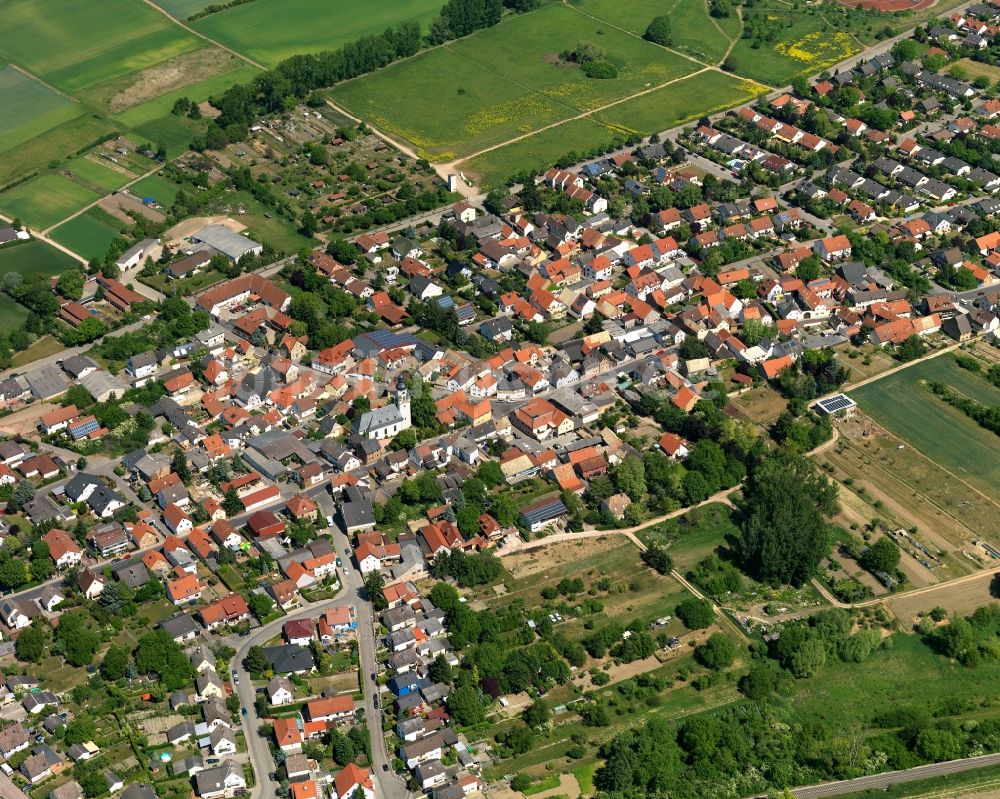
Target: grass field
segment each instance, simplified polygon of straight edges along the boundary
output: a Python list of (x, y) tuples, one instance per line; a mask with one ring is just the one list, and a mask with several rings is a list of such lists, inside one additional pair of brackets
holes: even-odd
[(88, 260), (95, 258), (103, 259), (107, 252), (110, 244), (118, 234), (117, 230), (113, 229), (85, 213), (78, 216), (54, 229), (51, 234), (51, 238), (57, 242), (67, 247)]
[(639, 97), (627, 100), (595, 115), (595, 119), (617, 128), (628, 130), (645, 135), (671, 128), (696, 118), (746, 102), (767, 91), (765, 87), (750, 81), (733, 77), (716, 71), (710, 71), (692, 76)]
[[(27, 277), (37, 274), (50, 275), (58, 275), (66, 268), (77, 263), (71, 257), (41, 241), (33, 240), (14, 246), (10, 246), (0, 249), (0, 274), (15, 272)], [(9, 329), (20, 326), (28, 315), (28, 310), (5, 294), (0, 294), (0, 324)]]
[(486, 188), (499, 187), (511, 175), (524, 170), (539, 171), (551, 165), (563, 156), (573, 152), (585, 152), (597, 145), (603, 146), (611, 143), (616, 135), (624, 139), (624, 134), (589, 118), (582, 118), (569, 121), (516, 142), (504, 145), (475, 157), (463, 163), (462, 169), (465, 174), (476, 176)]
[(138, 0), (102, 0), (96, 3), (74, 3), (69, 0), (11, 0), (4, 4), (4, 35), (0, 41), (0, 54), (12, 62), (23, 66), (49, 83), (69, 93), (160, 63), (169, 58), (202, 46), (202, 41), (172, 23), (165, 17)]
[(726, 62), (728, 70), (771, 86), (783, 86), (796, 76), (816, 73), (858, 52), (862, 47), (848, 32), (834, 30), (814, 9), (793, 9), (791, 5), (778, 2), (768, 2), (754, 6), (752, 13), (764, 15), (775, 22), (778, 38), (774, 43), (765, 42), (758, 48), (754, 48), (752, 40), (740, 38)]
[(732, 39), (740, 34), (739, 18), (735, 14), (725, 20), (714, 20), (708, 13), (706, 4), (698, 0), (631, 0), (628, 4), (615, 0), (588, 0), (581, 8), (585, 12), (641, 36), (652, 19), (660, 15), (669, 15), (672, 27), (672, 39), (670, 46), (700, 60), (715, 64), (722, 60)]
[(676, 567), (683, 572), (714, 552), (730, 537), (738, 534), (739, 529), (733, 508), (720, 503), (713, 503), (694, 510), (682, 516), (645, 528), (638, 533), (640, 540), (647, 544), (657, 543), (667, 548), (674, 560)]
[(82, 111), (78, 105), (11, 67), (0, 68), (0, 106), (5, 110), (0, 119), (0, 152), (11, 149), (79, 115)]
[[(428, 156), (440, 160), (464, 156), (579, 114), (695, 71), (698, 64), (595, 20), (567, 6), (553, 5), (531, 14), (511, 18), (490, 29), (400, 63), (372, 75), (340, 85), (331, 93), (334, 101), (381, 128), (407, 139)], [(558, 53), (575, 47), (579, 40), (597, 41), (620, 71), (617, 80), (590, 80), (576, 67), (559, 60)], [(430, 107), (424, 99), (433, 95), (442, 101)], [(515, 60), (508, 56), (514, 51), (520, 55)]]
[(958, 367), (950, 355), (943, 355), (917, 364), (850, 393), (868, 415), (908, 442), (919, 451), (965, 481), (986, 493), (992, 494), (1000, 477), (1000, 438), (984, 430), (958, 410), (935, 397), (921, 381), (934, 380), (944, 382), (957, 392), (989, 405), (1000, 405), (1000, 390), (992, 386), (980, 377)]
[(26, 350), (14, 356), (11, 361), (11, 366), (15, 368), (30, 363), (35, 360), (53, 355), (65, 349), (65, 346), (57, 339), (50, 335), (44, 335), (38, 339)]
[(140, 197), (151, 197), (159, 203), (169, 207), (174, 201), (179, 190), (177, 185), (159, 175), (151, 175), (136, 182), (129, 188), (132, 193)]
[(2, 153), (0, 160), (0, 186), (34, 172), (55, 160), (57, 161), (105, 136), (115, 129), (114, 124), (107, 120), (90, 114), (85, 114), (74, 118)]
[[(390, 3), (372, 3), (365, 0), (331, 0), (318, 4), (309, 0), (255, 0), (249, 3), (214, 14), (193, 23), (192, 27), (213, 39), (259, 62), (269, 66), (296, 54), (336, 49), (339, 45), (366, 35), (376, 34), (399, 22), (412, 19), (420, 20), (423, 30), (441, 9), (441, 0), (394, 0)], [(160, 6), (194, 6), (193, 0), (165, 0)]]
[(81, 156), (65, 163), (64, 168), (73, 174), (76, 181), (98, 192), (105, 193), (116, 190), (136, 176), (129, 174), (125, 174), (110, 166), (100, 162), (95, 158)]
[(202, 10), (210, 4), (210, 0), (154, 0), (156, 5), (164, 10), (172, 16), (180, 20), (186, 20), (189, 16)]
[(1000, 67), (984, 63), (978, 62), (968, 58), (963, 58), (950, 65), (946, 71), (950, 74), (954, 71), (958, 74), (963, 75), (963, 79), (971, 81), (978, 77), (984, 76), (994, 83), (1000, 79)]
[(32, 228), (45, 229), (65, 218), (90, 202), (98, 199), (100, 195), (60, 175), (47, 174), (19, 185), (8, 191), (0, 194), (0, 208), (9, 215), (19, 217)]

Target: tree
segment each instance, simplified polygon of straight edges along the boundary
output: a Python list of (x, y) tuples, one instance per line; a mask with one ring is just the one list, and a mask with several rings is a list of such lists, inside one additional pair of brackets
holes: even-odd
[(610, 471), (611, 479), (617, 490), (628, 495), (633, 502), (641, 500), (646, 492), (645, 468), (642, 459), (629, 455), (613, 466)]
[(646, 40), (662, 46), (667, 46), (671, 44), (672, 40), (672, 25), (669, 16), (665, 15), (661, 15), (653, 18), (647, 27), (643, 35)]
[(453, 671), (449, 662), (445, 659), (443, 655), (438, 654), (428, 667), (428, 677), (434, 683), (438, 683), (451, 684), (453, 677)]
[(254, 592), (250, 596), (248, 602), (248, 606), (255, 617), (261, 621), (272, 611), (274, 604), (270, 597), (264, 594)]
[(231, 487), (225, 492), (222, 503), (222, 508), (230, 518), (237, 516), (245, 510), (242, 502), (236, 489)]
[(40, 626), (32, 625), (23, 630), (19, 635), (15, 645), (15, 656), (22, 661), (37, 663), (41, 661), (45, 653), (45, 649), (48, 642), (48, 635)]
[(88, 626), (87, 616), (81, 611), (62, 614), (56, 633), (56, 639), (59, 644), (66, 662), (77, 667), (89, 665), (100, 643), (100, 635)]
[(141, 636), (133, 655), (138, 672), (144, 674), (156, 674), (166, 691), (173, 691), (189, 684), (194, 678), (194, 669), (183, 649), (163, 629), (156, 629)]
[(880, 572), (891, 575), (895, 572), (900, 560), (901, 554), (899, 547), (888, 536), (884, 535), (862, 553), (860, 560), (861, 565), (870, 572)]
[(714, 622), (714, 612), (710, 602), (693, 597), (689, 597), (677, 605), (675, 613), (688, 628), (694, 630), (707, 628)]
[(82, 272), (77, 269), (71, 269), (62, 273), (58, 280), (57, 287), (60, 294), (70, 300), (78, 300), (82, 297), (84, 282), (84, 277)]
[(177, 474), (183, 483), (188, 484), (191, 480), (191, 474), (186, 456), (183, 451), (179, 450), (174, 454), (171, 463), (172, 471)]
[(509, 527), (516, 524), (520, 511), (519, 507), (515, 499), (508, 493), (500, 493), (494, 500), (491, 508), (493, 516), (502, 527)]
[(551, 712), (543, 700), (539, 698), (535, 700), (526, 708), (522, 714), (522, 719), (529, 728), (539, 728), (545, 725), (549, 720), (551, 716)]
[(100, 672), (103, 679), (109, 682), (113, 682), (124, 678), (128, 661), (128, 653), (126, 649), (117, 645), (112, 645), (108, 650), (103, 659), (100, 668)]
[(917, 359), (923, 356), (925, 352), (925, 346), (922, 339), (914, 333), (898, 346), (896, 353), (898, 360), (905, 362)]
[(641, 555), (641, 559), (648, 565), (661, 574), (666, 574), (673, 569), (673, 560), (667, 550), (653, 542)]
[(384, 610), (387, 606), (387, 601), (382, 592), (385, 585), (385, 579), (380, 570), (374, 570), (365, 576), (363, 585), (366, 598), (371, 602), (376, 610)]
[(80, 744), (93, 739), (97, 732), (96, 725), (92, 717), (85, 715), (80, 715), (69, 721), (65, 728), (64, 735), (64, 741), (69, 745)]
[(830, 540), (826, 519), (837, 511), (837, 488), (803, 456), (786, 452), (780, 452), (765, 459), (751, 471), (744, 488), (744, 521), (736, 549), (745, 569), (757, 578), (774, 584), (785, 583), (800, 586), (815, 574), (820, 562), (829, 552)]
[(703, 645), (696, 647), (694, 654), (697, 660), (703, 665), (713, 670), (720, 671), (731, 665), (736, 658), (736, 647), (729, 638), (721, 633), (713, 633)]
[(453, 690), (446, 700), (449, 712), (459, 725), (468, 726), (480, 723), (485, 720), (485, 712), (478, 690), (471, 686), (462, 686)]
[(790, 669), (796, 677), (803, 678), (812, 676), (826, 662), (826, 648), (823, 641), (818, 638), (809, 638), (801, 644), (791, 657)]
[(348, 736), (338, 730), (334, 730), (331, 734), (330, 739), (332, 756), (338, 765), (345, 766), (354, 761), (357, 755), (353, 742)]
[(245, 668), (252, 674), (262, 674), (270, 668), (270, 664), (261, 646), (251, 646), (247, 653), (244, 663)]

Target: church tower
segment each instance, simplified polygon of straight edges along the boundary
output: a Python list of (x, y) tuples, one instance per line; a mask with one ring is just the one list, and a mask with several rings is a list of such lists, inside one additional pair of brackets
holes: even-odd
[(409, 428), (412, 424), (411, 417), (410, 394), (405, 380), (405, 376), (402, 373), (398, 378), (395, 393), (395, 403), (405, 421), (405, 429)]

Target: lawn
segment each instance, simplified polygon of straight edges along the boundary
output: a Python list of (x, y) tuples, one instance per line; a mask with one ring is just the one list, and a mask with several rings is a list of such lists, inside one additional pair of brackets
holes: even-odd
[(78, 105), (11, 67), (0, 68), (0, 105), (4, 110), (0, 123), (0, 152), (11, 149), (79, 115), (82, 111)]
[(30, 226), (40, 229), (46, 229), (93, 201), (99, 199), (100, 195), (59, 174), (48, 174), (30, 180), (0, 194), (0, 208), (9, 215), (19, 217)]
[[(599, 22), (568, 6), (552, 5), (530, 14), (507, 19), (500, 24), (442, 48), (431, 50), (368, 76), (342, 84), (332, 91), (332, 100), (375, 125), (408, 140), (429, 157), (442, 160), (464, 156), (627, 97), (643, 89), (677, 79), (696, 70), (699, 64)], [(607, 51), (607, 59), (618, 67), (619, 77), (608, 80), (587, 79), (578, 68), (559, 59), (558, 53), (573, 49), (580, 40), (591, 40)], [(441, 101), (429, 107), (424, 98), (434, 96)], [(585, 138), (587, 149), (595, 143), (592, 137)], [(559, 155), (573, 148), (564, 146)], [(601, 132), (591, 125), (591, 134)]]
[(626, 4), (616, 0), (592, 0), (581, 7), (583, 11), (641, 36), (652, 19), (657, 16), (668, 14), (672, 27), (672, 37), (670, 47), (684, 52), (702, 61), (716, 64), (724, 58), (731, 40), (740, 34), (739, 18), (734, 14), (728, 19), (716, 20), (709, 16), (706, 4), (697, 0), (633, 0)]
[(958, 410), (935, 397), (923, 382), (929, 380), (944, 382), (957, 392), (989, 405), (1000, 405), (1000, 391), (981, 378), (957, 366), (952, 356), (944, 355), (914, 365), (849, 393), (868, 415), (913, 446), (920, 452), (969, 484), (992, 496), (1000, 476), (1000, 438), (986, 431)]
[(23, 66), (49, 83), (71, 93), (162, 62), (172, 57), (202, 46), (202, 41), (173, 24), (165, 17), (139, 0), (103, 0), (93, 3), (72, 3), (68, 0), (11, 0), (4, 4), (4, 35), (0, 43), (0, 54), (12, 62)]
[(172, 205), (179, 190), (177, 184), (157, 174), (140, 179), (129, 188), (132, 193), (140, 197), (150, 197), (160, 204), (167, 207)]
[[(16, 368), (30, 363), (35, 360), (53, 355), (65, 349), (65, 346), (57, 339), (49, 335), (45, 335), (38, 339), (26, 350), (14, 356), (11, 361), (11, 366)], [(2, 295), (3, 299), (8, 299), (6, 295)]]
[(609, 125), (642, 134), (649, 134), (672, 128), (691, 120), (746, 102), (766, 92), (766, 88), (756, 83), (714, 71), (692, 76), (639, 97), (627, 100), (595, 115), (595, 119)]
[[(424, 31), (441, 9), (441, 0), (399, 0), (373, 4), (364, 0), (330, 0), (318, 4), (309, 0), (255, 0), (248, 3), (206, 17), (193, 23), (192, 27), (216, 41), (259, 62), (272, 66), (284, 59), (297, 54), (335, 49), (344, 43), (368, 35), (377, 34), (397, 23), (413, 19), (419, 20)], [(161, 7), (175, 6), (186, 7), (197, 5), (193, 0), (160, 0)]]
[(205, 126), (205, 122), (169, 114), (160, 118), (134, 125), (133, 130), (147, 142), (152, 143), (154, 147), (161, 144), (167, 149), (169, 158), (174, 158), (188, 149), (192, 140), (203, 133)]
[(93, 158), (82, 156), (65, 163), (64, 168), (73, 174), (74, 178), (79, 182), (96, 191), (104, 193), (111, 192), (119, 188), (136, 176), (122, 172)]
[(790, 4), (770, 2), (758, 5), (746, 12), (765, 16), (774, 23), (778, 39), (774, 42), (762, 42), (755, 48), (752, 39), (740, 38), (726, 62), (728, 70), (771, 86), (783, 86), (799, 75), (811, 75), (843, 60), (862, 49), (857, 41), (847, 32), (839, 31), (828, 25), (815, 9), (793, 9)]
[(965, 80), (973, 80), (984, 75), (993, 85), (1000, 77), (1000, 67), (975, 61), (969, 58), (964, 58), (957, 61), (952, 65), (948, 67), (947, 72), (955, 75)]
[(26, 319), (29, 313), (28, 309), (21, 305), (6, 294), (0, 294), (0, 324), (7, 331), (20, 327)]
[(117, 230), (111, 228), (85, 213), (78, 216), (54, 229), (51, 234), (52, 239), (80, 255), (89, 261), (94, 258), (103, 259), (106, 254), (111, 243), (119, 234)]
[(463, 162), (461, 169), (465, 174), (478, 177), (485, 188), (500, 187), (510, 176), (525, 170), (539, 173), (564, 156), (574, 153), (586, 153), (595, 147), (607, 147), (617, 137), (624, 141), (626, 135), (590, 118), (583, 118), (568, 121), (523, 139), (494, 149)]

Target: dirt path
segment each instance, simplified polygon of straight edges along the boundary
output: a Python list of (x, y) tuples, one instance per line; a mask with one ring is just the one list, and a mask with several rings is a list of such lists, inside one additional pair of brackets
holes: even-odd
[[(45, 229), (41, 234), (45, 235), (49, 233), (57, 227), (81, 215), (90, 209), (100, 204), (109, 195), (104, 195), (81, 209)], [(163, 165), (157, 165), (156, 167), (137, 177), (124, 184), (118, 191), (131, 186), (147, 177), (151, 176), (161, 169)], [(77, 254), (72, 254), (84, 263), (87, 263), (85, 259), (80, 258)], [(70, 252), (66, 248), (58, 247), (69, 254)]]
[(78, 105), (80, 104), (78, 100), (55, 87), (45, 81), (17, 64), (10, 63), (9, 66), (30, 79), (40, 84), (49, 90)]
[(233, 55), (248, 64), (262, 70), (267, 70), (267, 67), (232, 49), (216, 41), (202, 33), (194, 29), (159, 6), (151, 0), (142, 0), (145, 4), (191, 34)]

